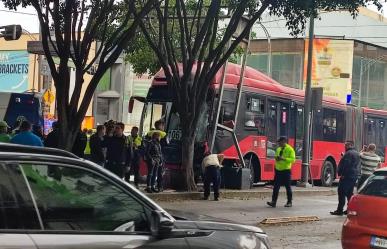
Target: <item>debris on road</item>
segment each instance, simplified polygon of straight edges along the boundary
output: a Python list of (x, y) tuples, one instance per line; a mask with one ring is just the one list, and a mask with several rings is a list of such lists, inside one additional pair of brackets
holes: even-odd
[(320, 218), (316, 216), (295, 216), (293, 217), (282, 217), (270, 218), (266, 218), (260, 222), (260, 224), (264, 224), (268, 225), (268, 224), (272, 225), (279, 224), (293, 223), (297, 222), (298, 223), (303, 222), (307, 222), (320, 221)]

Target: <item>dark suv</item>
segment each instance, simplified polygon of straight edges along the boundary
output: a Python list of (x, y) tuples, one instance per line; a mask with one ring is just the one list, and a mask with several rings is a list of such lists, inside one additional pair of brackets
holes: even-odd
[(104, 249), (113, 248), (192, 248), (239, 248), (244, 249), (255, 248), (263, 249), (270, 248), (267, 236), (259, 228), (241, 225), (203, 221), (176, 220), (169, 214), (142, 193), (101, 167), (92, 163), (78, 158), (72, 154), (64, 151), (52, 149), (27, 147), (7, 144), (0, 144), (0, 249), (11, 248), (35, 249), (70, 248)]

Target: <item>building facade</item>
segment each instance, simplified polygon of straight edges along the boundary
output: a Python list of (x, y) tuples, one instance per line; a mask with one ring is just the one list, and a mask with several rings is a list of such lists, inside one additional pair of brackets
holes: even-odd
[[(348, 12), (342, 11), (337, 12), (321, 13), (321, 19), (316, 20), (313, 56), (312, 83), (314, 87), (323, 87), (325, 95), (339, 98), (343, 102), (347, 102), (359, 106), (359, 105), (377, 109), (387, 109), (387, 88), (385, 84), (387, 80), (387, 47), (387, 36), (383, 35), (387, 32), (387, 22), (384, 17), (368, 9), (360, 9), (358, 19), (353, 19)], [(285, 27), (284, 20), (272, 17), (266, 17), (262, 21), (270, 35), (270, 40), (258, 29), (262, 26), (255, 27), (259, 39), (253, 40), (250, 47), (251, 53), (248, 58), (248, 65), (266, 73), (282, 84), (302, 90), (306, 80), (307, 49), (308, 41), (307, 37), (293, 38), (288, 35), (289, 31)]]

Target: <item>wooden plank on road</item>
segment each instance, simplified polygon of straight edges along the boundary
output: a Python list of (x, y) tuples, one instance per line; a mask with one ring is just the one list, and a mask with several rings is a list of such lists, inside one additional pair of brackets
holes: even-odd
[(262, 224), (271, 224), (269, 225), (276, 224), (282, 224), (298, 222), (307, 222), (318, 221), (321, 219), (317, 216), (295, 216), (293, 217), (282, 217), (270, 218), (266, 218), (259, 223)]

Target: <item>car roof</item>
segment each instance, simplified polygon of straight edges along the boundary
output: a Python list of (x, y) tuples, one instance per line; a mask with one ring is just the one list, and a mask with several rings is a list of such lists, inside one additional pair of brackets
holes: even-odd
[(380, 168), (375, 171), (374, 174), (383, 174), (383, 175), (387, 174), (387, 167), (382, 167), (384, 168)]
[(12, 153), (18, 153), (23, 154), (27, 153), (33, 155), (38, 155), (43, 156), (45, 155), (58, 156), (76, 159), (80, 159), (77, 156), (70, 152), (58, 149), (52, 148), (41, 147), (29, 146), (15, 144), (5, 143), (0, 143), (0, 153), (5, 153), (3, 152)]

